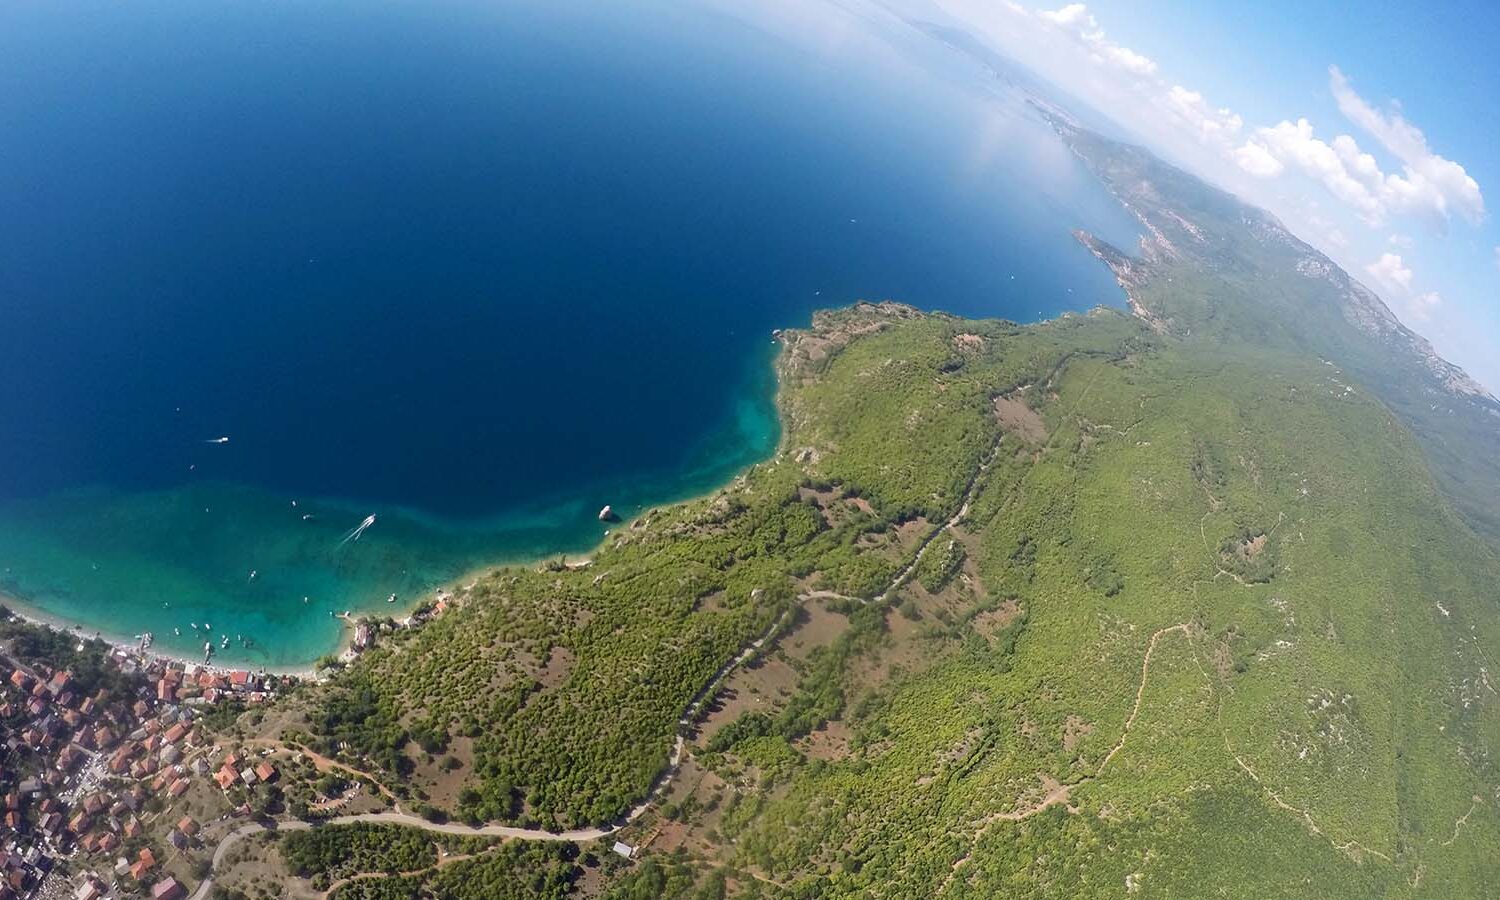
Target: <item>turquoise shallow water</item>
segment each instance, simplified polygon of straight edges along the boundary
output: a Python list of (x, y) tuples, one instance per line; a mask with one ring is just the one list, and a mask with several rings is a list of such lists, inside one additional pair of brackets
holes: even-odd
[[(480, 565), (586, 550), (599, 540), (601, 504), (627, 510), (709, 491), (776, 446), (769, 330), (805, 324), (815, 308), (886, 297), (965, 314), (1028, 320), (1124, 299), (1107, 274), (1069, 235), (1080, 226), (1127, 245), (1134, 226), (1011, 88), (873, 5), (622, 2), (372, 4), (330, 0), (212, 4), (158, 0), (134, 5), (4, 4), (0, 17), (0, 590), (113, 636), (153, 630), (160, 648), (196, 655), (204, 621), (233, 641), (220, 660), (294, 668), (336, 647), (341, 632), (330, 611), (393, 611), (387, 595), (408, 599)], [(356, 544), (338, 541), (368, 514), (378, 521)]]
[[(611, 526), (597, 521), (598, 510), (607, 502), (623, 515), (712, 490), (734, 472), (770, 454), (779, 436), (769, 352), (753, 366), (728, 429), (704, 439), (683, 467), (661, 472), (641, 471), (624, 481), (571, 485), (568, 492), (488, 518), (454, 520), (392, 505), (291, 495), (243, 485), (210, 481), (146, 492), (81, 488), (8, 504), (0, 515), (0, 542), (7, 565), (0, 573), (0, 589), (45, 615), (84, 625), (85, 632), (128, 641), (146, 630), (154, 634), (153, 650), (198, 660), (211, 633), (216, 663), (298, 670), (337, 647), (347, 634), (340, 612), (401, 616), (414, 600), (465, 573), (491, 565), (589, 552)], [(354, 541), (347, 535), (374, 511), (377, 521)]]

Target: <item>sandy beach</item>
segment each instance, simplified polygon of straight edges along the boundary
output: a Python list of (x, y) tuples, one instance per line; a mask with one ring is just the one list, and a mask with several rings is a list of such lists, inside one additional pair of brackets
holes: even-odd
[[(272, 675), (309, 680), (316, 680), (320, 675), (314, 667), (238, 666), (212, 662), (204, 663), (202, 659), (153, 649), (141, 650), (139, 638), (114, 634), (98, 630), (90, 631), (86, 626), (69, 621), (39, 608), (9, 593), (0, 593), (0, 605), (9, 610), (12, 615), (28, 623), (85, 640), (97, 640), (142, 662), (158, 661), (184, 666), (196, 666), (200, 669), (222, 674), (238, 671), (252, 671)], [(348, 647), (352, 638), (352, 623), (346, 622), (346, 636), (341, 639), (341, 650)]]

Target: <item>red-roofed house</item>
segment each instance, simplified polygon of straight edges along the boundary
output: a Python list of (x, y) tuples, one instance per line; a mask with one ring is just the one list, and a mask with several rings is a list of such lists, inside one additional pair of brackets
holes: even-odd
[(143, 848), (139, 853), (137, 862), (130, 867), (131, 876), (138, 881), (143, 880), (144, 878), (156, 864), (156, 860), (150, 848)]
[(77, 765), (85, 756), (84, 752), (79, 748), (72, 744), (68, 744), (58, 755), (56, 765), (59, 770), (66, 771), (71, 769)]
[(175, 878), (169, 877), (154, 885), (151, 892), (154, 900), (180, 900), (188, 894), (185, 889)]
[(89, 875), (74, 895), (75, 900), (97, 900), (105, 895), (105, 888), (94, 875)]

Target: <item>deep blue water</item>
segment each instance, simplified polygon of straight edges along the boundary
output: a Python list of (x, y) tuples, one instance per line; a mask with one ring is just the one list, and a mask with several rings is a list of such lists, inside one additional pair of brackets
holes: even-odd
[[(195, 647), (185, 623), (219, 618), (214, 631), (255, 636), (224, 656), (286, 666), (309, 660), (337, 642), (331, 609), (382, 608), (390, 591), (407, 597), (483, 562), (583, 550), (599, 539), (598, 505), (630, 508), (706, 491), (775, 447), (769, 330), (806, 323), (813, 309), (868, 297), (1024, 321), (1123, 298), (1068, 230), (1083, 226), (1127, 244), (1133, 225), (1021, 102), (976, 68), (897, 22), (813, 5), (752, 14), (687, 3), (169, 2), (8, 4), (0, 12), (0, 587), (51, 611), (119, 635), (150, 628), (167, 648)], [(380, 520), (359, 543), (338, 547), (339, 537), (372, 511)]]

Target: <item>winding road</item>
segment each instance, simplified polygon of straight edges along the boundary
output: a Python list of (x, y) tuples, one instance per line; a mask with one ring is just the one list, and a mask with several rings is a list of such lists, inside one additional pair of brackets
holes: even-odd
[[(262, 832), (300, 831), (328, 825), (387, 824), (417, 828), (430, 832), (467, 836), (485, 836), (528, 841), (554, 841), (582, 843), (598, 840), (616, 832), (636, 819), (659, 798), (680, 770), (686, 740), (680, 732), (676, 737), (668, 762), (646, 795), (621, 818), (606, 826), (556, 832), (496, 824), (473, 826), (449, 822), (440, 823), (399, 811), (376, 812), (333, 817), (314, 823), (295, 819), (270, 822), (248, 822), (225, 835), (215, 849), (211, 861), (210, 875), (201, 882), (189, 900), (207, 900), (214, 886), (213, 872), (217, 872), (233, 846), (246, 837)], [(792, 617), (789, 609), (773, 623), (768, 630), (722, 667), (692, 699), (678, 723), (684, 727), (690, 725), (729, 675), (762, 648)], [(340, 768), (353, 771), (342, 765), (334, 763)]]
[[(234, 845), (244, 838), (260, 832), (300, 831), (327, 825), (387, 824), (411, 827), (431, 832), (467, 836), (486, 836), (517, 840), (585, 843), (607, 837), (634, 821), (654, 803), (679, 774), (686, 740), (679, 731), (667, 763), (646, 795), (621, 818), (606, 826), (557, 832), (495, 824), (474, 826), (448, 822), (438, 823), (397, 810), (331, 817), (315, 824), (300, 820), (246, 823), (227, 834), (215, 849), (211, 862), (211, 872), (191, 895), (190, 900), (206, 900), (213, 888), (213, 872), (217, 871)], [(982, 477), (998, 455), (1002, 438), (998, 438), (965, 485), (957, 513), (927, 534), (909, 563), (899, 571), (882, 592), (863, 603), (885, 603), (908, 580), (935, 539), (961, 522), (967, 514)], [(696, 720), (730, 674), (748, 661), (791, 620), (795, 607), (781, 614), (761, 636), (744, 647), (740, 654), (724, 664), (691, 699), (678, 723), (684, 730)], [(814, 591), (798, 596), (799, 603), (819, 597), (843, 597), (828, 591)], [(324, 760), (334, 766), (353, 773), (358, 771), (331, 760)], [(376, 782), (384, 794), (390, 796), (387, 790)]]

